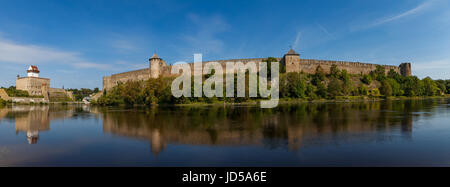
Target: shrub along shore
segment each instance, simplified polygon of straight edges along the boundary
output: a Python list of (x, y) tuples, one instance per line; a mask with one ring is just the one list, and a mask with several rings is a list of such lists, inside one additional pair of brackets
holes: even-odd
[[(428, 77), (421, 79), (415, 76), (411, 76), (405, 77), (392, 70), (385, 74), (384, 66), (379, 66), (369, 74), (365, 75), (356, 75), (350, 74), (345, 70), (339, 70), (336, 66), (332, 66), (328, 75), (319, 65), (316, 70), (316, 74), (296, 73), (298, 72), (287, 73), (281, 72), (280, 77), (280, 103), (291, 102), (323, 102), (336, 101), (340, 102), (394, 99), (417, 99), (433, 97), (447, 97), (450, 92), (450, 80), (433, 80)], [(213, 104), (255, 104), (259, 101), (268, 99), (259, 97), (254, 98), (248, 96), (248, 83), (246, 86), (246, 97), (223, 98), (211, 97), (184, 97), (176, 98), (172, 96), (171, 89), (171, 84), (174, 78), (161, 78), (151, 79), (143, 81), (120, 83), (109, 91), (104, 91), (103, 95), (91, 104), (107, 106), (114, 105), (153, 105), (157, 104), (170, 105), (190, 105)], [(203, 82), (212, 75), (203, 75)], [(237, 93), (235, 85), (235, 96)]]

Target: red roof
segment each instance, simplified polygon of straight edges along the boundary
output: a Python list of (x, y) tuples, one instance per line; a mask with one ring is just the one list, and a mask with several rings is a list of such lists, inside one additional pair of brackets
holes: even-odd
[(31, 65), (29, 69), (27, 70), (28, 74), (30, 72), (39, 73), (40, 72), (37, 67), (38, 66)]

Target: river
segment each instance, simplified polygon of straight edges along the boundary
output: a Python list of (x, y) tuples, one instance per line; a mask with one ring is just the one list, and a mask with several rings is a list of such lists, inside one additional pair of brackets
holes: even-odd
[(0, 166), (450, 166), (450, 99), (426, 99), (424, 100), (409, 100), (343, 103), (308, 103), (284, 104), (272, 109), (261, 109), (258, 105), (216, 106), (136, 107), (132, 108), (116, 107), (97, 107), (86, 105), (43, 105), (31, 106), (17, 105), (0, 108)]

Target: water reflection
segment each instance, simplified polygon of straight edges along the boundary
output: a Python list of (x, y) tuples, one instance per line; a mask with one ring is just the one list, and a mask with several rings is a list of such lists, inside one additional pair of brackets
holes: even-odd
[(200, 107), (163, 107), (141, 108), (112, 108), (80, 106), (14, 106), (0, 109), (0, 120), (6, 120), (14, 123), (16, 134), (24, 134), (29, 144), (37, 144), (40, 137), (39, 133), (45, 131), (51, 131), (52, 121), (59, 120), (94, 119), (99, 121), (102, 125), (103, 133), (140, 140), (148, 141), (151, 152), (156, 155), (160, 154), (170, 145), (186, 145), (224, 147), (251, 146), (259, 146), (269, 149), (285, 148), (290, 151), (296, 152), (303, 147), (317, 146), (353, 142), (370, 142), (389, 141), (393, 138), (412, 139), (413, 125), (415, 120), (432, 116), (448, 109), (449, 99), (434, 99), (430, 100), (396, 101), (356, 103), (307, 103), (287, 105), (283, 105), (273, 109), (262, 109), (256, 106)]
[[(293, 152), (305, 145), (312, 145), (345, 140), (360, 141), (378, 141), (389, 140), (389, 135), (398, 131), (404, 139), (412, 139), (412, 134), (414, 117), (427, 116), (429, 111), (439, 103), (435, 100), (424, 100), (422, 101), (404, 101), (356, 103), (313, 104), (309, 103), (281, 106), (275, 109), (262, 109), (255, 107), (238, 106), (232, 107), (199, 107), (132, 109), (106, 109), (102, 108), (95, 110), (102, 115), (104, 132), (122, 136), (141, 139), (149, 141), (152, 153), (157, 154), (164, 150), (168, 144), (222, 146), (260, 145), (272, 149), (280, 147), (286, 147)], [(424, 112), (417, 115), (413, 112)]]
[(74, 108), (66, 106), (65, 107), (59, 106), (55, 106), (49, 107), (48, 105), (38, 106), (17, 105), (10, 108), (4, 108), (0, 109), (0, 119), (4, 119), (14, 121), (15, 128), (16, 134), (24, 133), (29, 144), (36, 144), (39, 139), (39, 132), (46, 131), (50, 131), (50, 124), (52, 120), (62, 119), (67, 118), (71, 118), (75, 112)]

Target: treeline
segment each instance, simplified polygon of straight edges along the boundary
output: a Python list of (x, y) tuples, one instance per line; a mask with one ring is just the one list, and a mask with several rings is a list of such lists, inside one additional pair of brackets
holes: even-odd
[(29, 93), (26, 91), (21, 90), (17, 90), (15, 86), (11, 86), (8, 88), (1, 87), (1, 89), (4, 89), (8, 95), (8, 96), (13, 97), (30, 97)]
[[(437, 96), (446, 94), (450, 94), (450, 80), (433, 80), (428, 77), (421, 80), (415, 76), (404, 77), (392, 70), (386, 74), (383, 66), (377, 66), (376, 70), (367, 75), (351, 75), (345, 70), (341, 70), (334, 64), (327, 75), (322, 67), (318, 66), (315, 74), (298, 73), (294, 72), (280, 74), (280, 98), (289, 99), (303, 99), (307, 100), (326, 99), (335, 99), (341, 97), (380, 97), (403, 96), (411, 97), (420, 96)], [(261, 99), (260, 97), (256, 98), (252, 98), (248, 97), (248, 78), (246, 86), (246, 97), (223, 98), (193, 97), (186, 98), (184, 97), (176, 98), (172, 96), (171, 89), (171, 85), (173, 78), (157, 78), (144, 81), (121, 83), (116, 86), (108, 92), (104, 91), (103, 96), (93, 103), (103, 105), (116, 105), (123, 104), (130, 105), (141, 104), (145, 105), (156, 104), (184, 104), (201, 102), (208, 103), (221, 102), (234, 103), (238, 103)], [(210, 75), (204, 75), (203, 80), (207, 79)], [(237, 94), (236, 85), (235, 87), (235, 97)], [(236, 84), (236, 75), (235, 77), (235, 86)], [(192, 81), (192, 88), (194, 84)], [(191, 90), (193, 94), (193, 88)]]
[(330, 74), (325, 74), (323, 69), (319, 66), (316, 70), (316, 74), (292, 73), (283, 74), (281, 78), (280, 93), (284, 98), (334, 99), (340, 96), (371, 96), (376, 97), (405, 96), (409, 97), (420, 96), (437, 96), (446, 94), (450, 94), (450, 80), (439, 80), (435, 81), (428, 77), (421, 80), (415, 76), (404, 77), (391, 69), (386, 75), (384, 66), (379, 66), (369, 74), (365, 75), (351, 75), (345, 70), (339, 70), (337, 66), (333, 65), (330, 69)]
[(91, 95), (99, 92), (99, 88), (90, 89), (86, 88), (83, 88), (79, 89), (67, 89), (67, 91), (71, 91), (73, 94), (74, 100), (77, 101), (81, 101), (84, 100), (82, 99)]

